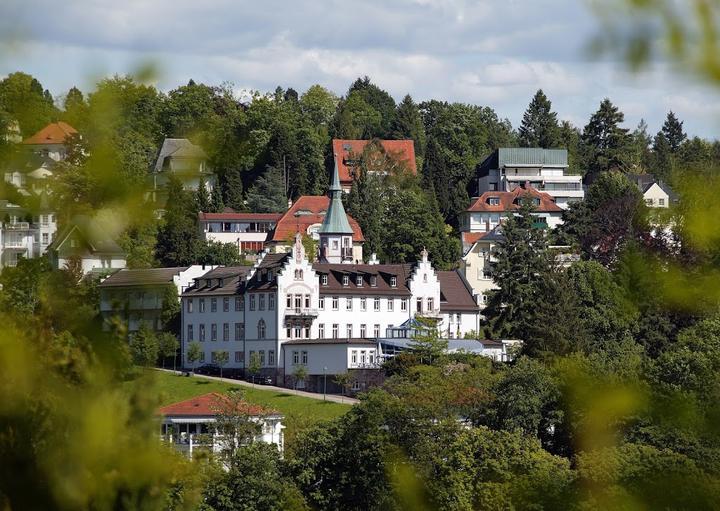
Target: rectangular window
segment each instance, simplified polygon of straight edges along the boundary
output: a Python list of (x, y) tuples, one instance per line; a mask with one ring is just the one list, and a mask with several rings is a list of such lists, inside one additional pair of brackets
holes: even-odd
[(360, 327), (360, 336), (361, 338), (365, 338), (367, 333), (367, 328), (366, 324), (361, 324)]
[(199, 340), (202, 342), (206, 341), (205, 340), (205, 326), (204, 324), (200, 324), (199, 327)]
[(213, 312), (213, 313), (217, 311), (217, 299), (215, 298), (211, 298), (211, 312)]
[(387, 301), (387, 308), (388, 312), (393, 312), (394, 310), (394, 299), (390, 298), (388, 298)]
[(353, 328), (352, 324), (347, 324), (346, 326), (346, 330), (347, 338), (350, 339), (353, 337)]
[(482, 275), (483, 280), (491, 280), (492, 278), (491, 272), (488, 270), (483, 270)]
[(309, 327), (305, 327), (304, 332), (304, 337), (306, 338), (310, 338), (310, 329)]
[(275, 295), (271, 293), (271, 294), (268, 295), (268, 310), (274, 310), (275, 308)]
[(339, 298), (337, 297), (332, 297), (332, 309), (333, 311), (337, 311), (339, 308)]
[(186, 309), (188, 313), (192, 313), (193, 311), (193, 300), (192, 298), (188, 298), (186, 302)]
[(289, 339), (293, 338), (292, 337), (292, 328), (290, 327), (286, 327), (286, 337)]
[(203, 350), (200, 354), (200, 362), (203, 363), (205, 362), (205, 353)]
[(332, 329), (332, 337), (333, 339), (337, 339), (339, 335), (339, 325), (337, 324), (333, 324)]
[(302, 365), (307, 365), (308, 363), (308, 352), (306, 351), (302, 351)]
[(348, 286), (349, 284), (349, 276), (347, 275), (343, 275), (342, 280), (342, 285), (344, 286)]
[(357, 350), (352, 350), (351, 353), (351, 361), (352, 365), (356, 365), (357, 363)]
[(292, 294), (288, 294), (286, 297), (286, 308), (292, 308), (293, 295)]
[(223, 300), (223, 312), (229, 312), (229, 306), (230, 298), (228, 297), (224, 297)]
[(263, 293), (259, 294), (259, 310), (265, 310), (265, 295), (266, 294)]
[(325, 298), (323, 297), (319, 297), (318, 305), (320, 310), (324, 310), (325, 308)]
[(243, 309), (243, 297), (239, 296), (237, 298), (236, 296), (234, 300), (235, 304), (235, 311), (242, 311)]
[(293, 365), (298, 365), (299, 363), (299, 352), (297, 351), (293, 351)]
[(249, 309), (252, 311), (254, 311), (256, 307), (256, 298), (255, 294), (251, 294), (250, 296), (250, 300)]
[(377, 285), (377, 277), (376, 275), (372, 275), (370, 278), (370, 282), (372, 287), (376, 287)]
[(417, 298), (416, 301), (416, 312), (421, 313), (423, 309), (423, 302), (422, 298)]
[(357, 287), (362, 287), (363, 283), (363, 276), (359, 274), (355, 276), (357, 277), (356, 278), (355, 282)]
[(324, 287), (325, 286), (328, 284), (328, 275), (326, 274), (322, 274), (321, 277), (321, 283)]
[(302, 337), (302, 328), (300, 324), (299, 323), (295, 325), (294, 330), (294, 337), (298, 339)]
[(213, 323), (211, 325), (211, 341), (217, 341), (217, 324)]
[(397, 287), (397, 277), (395, 276), (391, 276), (390, 281), (391, 288), (392, 287)]
[(230, 340), (229, 323), (224, 323), (223, 326), (223, 341), (228, 341)]
[[(663, 198), (659, 198), (658, 201), (660, 206), (664, 206), (665, 204), (665, 199)], [(43, 235), (44, 237), (45, 238), (46, 236), (47, 235)], [(46, 242), (46, 241), (44, 238), (44, 242)]]
[(265, 366), (265, 351), (263, 350), (261, 350), (257, 353), (259, 353), (260, 366), (263, 367)]
[(49, 241), (49, 237), (48, 233), (42, 233), (42, 243), (44, 244), (48, 244)]
[(406, 312), (408, 308), (408, 300), (406, 299), (402, 299), (401, 302), (401, 311)]
[(360, 364), (364, 366), (366, 363), (366, 351), (364, 350), (363, 349), (360, 353)]
[(240, 341), (243, 339), (244, 335), (244, 324), (242, 323), (235, 323), (235, 333), (234, 340), (236, 341)]
[(379, 338), (380, 336), (380, 324), (375, 324), (374, 327), (374, 336), (375, 338)]
[(204, 298), (200, 298), (199, 301), (199, 311), (200, 313), (204, 313), (205, 311), (205, 300)]
[(367, 301), (365, 297), (362, 297), (360, 300), (360, 310), (364, 312), (365, 311), (367, 310)]
[(347, 297), (346, 300), (346, 310), (348, 311), (352, 311), (353, 300), (352, 297)]
[(378, 312), (379, 310), (380, 312), (380, 298), (374, 298), (374, 311)]
[(318, 337), (321, 339), (325, 338), (325, 325), (323, 324), (319, 324), (318, 329)]
[(235, 363), (240, 363), (244, 362), (244, 356), (243, 358), (244, 352), (240, 351), (235, 351)]
[(303, 299), (302, 295), (298, 294), (294, 295), (294, 305), (295, 309), (301, 309), (302, 305), (302, 299)]
[(187, 341), (193, 341), (193, 326), (194, 325), (191, 324), (187, 325)]
[(274, 350), (269, 350), (268, 353), (268, 365), (273, 366), (275, 363), (275, 354)]
[(304, 305), (306, 309), (310, 309), (311, 301), (311, 297), (308, 293), (304, 298)]
[(434, 310), (434, 299), (432, 298), (427, 298), (427, 310), (430, 312)]

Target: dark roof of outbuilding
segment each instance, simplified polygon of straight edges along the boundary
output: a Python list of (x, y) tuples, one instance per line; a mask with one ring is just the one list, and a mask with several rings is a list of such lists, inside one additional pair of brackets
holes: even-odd
[(441, 293), (440, 302), (440, 311), (474, 312), (480, 311), (473, 296), (470, 288), (457, 271), (437, 271)]
[(173, 277), (188, 269), (186, 265), (185, 267), (156, 268), (142, 269), (121, 269), (100, 283), (98, 287), (144, 286), (149, 286), (167, 284), (173, 283)]

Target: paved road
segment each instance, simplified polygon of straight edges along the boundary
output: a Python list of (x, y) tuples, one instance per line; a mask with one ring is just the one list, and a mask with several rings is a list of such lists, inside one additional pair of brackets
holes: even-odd
[[(240, 380), (195, 374), (193, 378), (204, 378), (210, 380), (219, 381), (240, 386), (257, 388), (261, 390), (270, 390), (292, 395), (300, 396), (318, 400), (325, 400), (323, 395), (309, 392), (268, 385), (253, 385), (252, 383)], [(331, 394), (326, 394), (325, 399), (328, 401), (347, 404), (356, 404), (360, 401), (350, 397)], [(170, 373), (180, 373), (169, 369), (154, 368), (158, 371), (162, 371)]]

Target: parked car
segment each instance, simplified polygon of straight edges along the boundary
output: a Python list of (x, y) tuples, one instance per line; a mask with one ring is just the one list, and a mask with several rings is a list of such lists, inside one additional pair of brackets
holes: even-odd
[(272, 377), (268, 376), (260, 376), (256, 377), (256, 382), (262, 385), (273, 385), (273, 381)]

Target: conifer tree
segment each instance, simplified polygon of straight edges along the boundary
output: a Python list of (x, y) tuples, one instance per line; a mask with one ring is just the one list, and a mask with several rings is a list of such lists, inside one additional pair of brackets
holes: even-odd
[(424, 153), (425, 145), (425, 132), (424, 127), (418, 106), (408, 93), (397, 106), (396, 110), (396, 114), (391, 126), (390, 135), (390, 139), (412, 139), (414, 142), (414, 148), (416, 157), (422, 158)]
[(287, 208), (287, 200), (285, 194), (285, 189), (281, 172), (277, 169), (272, 167), (268, 167), (265, 173), (257, 179), (255, 183), (249, 190), (246, 198), (248, 209), (253, 212), (258, 213), (279, 213), (284, 212)]
[(200, 178), (197, 191), (195, 193), (195, 200), (196, 206), (198, 211), (203, 212), (211, 212), (211, 199), (207, 189), (206, 182), (204, 178)]
[(551, 110), (552, 104), (540, 88), (534, 96), (524, 114), (519, 131), (520, 144), (525, 147), (531, 147), (554, 148), (558, 146), (559, 140), (557, 114)]
[(624, 120), (624, 114), (606, 97), (601, 103), (598, 111), (593, 114), (583, 131), (582, 140), (584, 147), (587, 170), (589, 174), (594, 175), (615, 168), (621, 168), (626, 164), (628, 148), (630, 141), (627, 129), (619, 126)]
[(662, 127), (661, 131), (668, 143), (671, 151), (674, 155), (679, 150), (682, 144), (687, 138), (686, 134), (683, 130), (683, 122), (678, 119), (671, 110), (667, 115), (666, 119)]
[(210, 205), (211, 211), (216, 212), (221, 212), (224, 208), (224, 202), (222, 194), (221, 187), (218, 185), (213, 188), (211, 195), (210, 201)]
[(510, 215), (502, 225), (503, 240), (498, 243), (494, 250), (495, 263), (491, 267), (491, 275), (498, 288), (490, 293), (487, 305), (483, 312), (491, 335), (502, 338), (514, 338), (525, 339), (530, 331), (544, 279), (550, 269), (545, 231), (534, 226), (536, 218), (533, 214), (534, 207), (529, 200), (523, 200), (517, 215)]
[(241, 211), (245, 209), (243, 195), (243, 188), (242, 175), (240, 169), (236, 168), (226, 170), (224, 177), (225, 177), (224, 188), (224, 204), (236, 211)]

